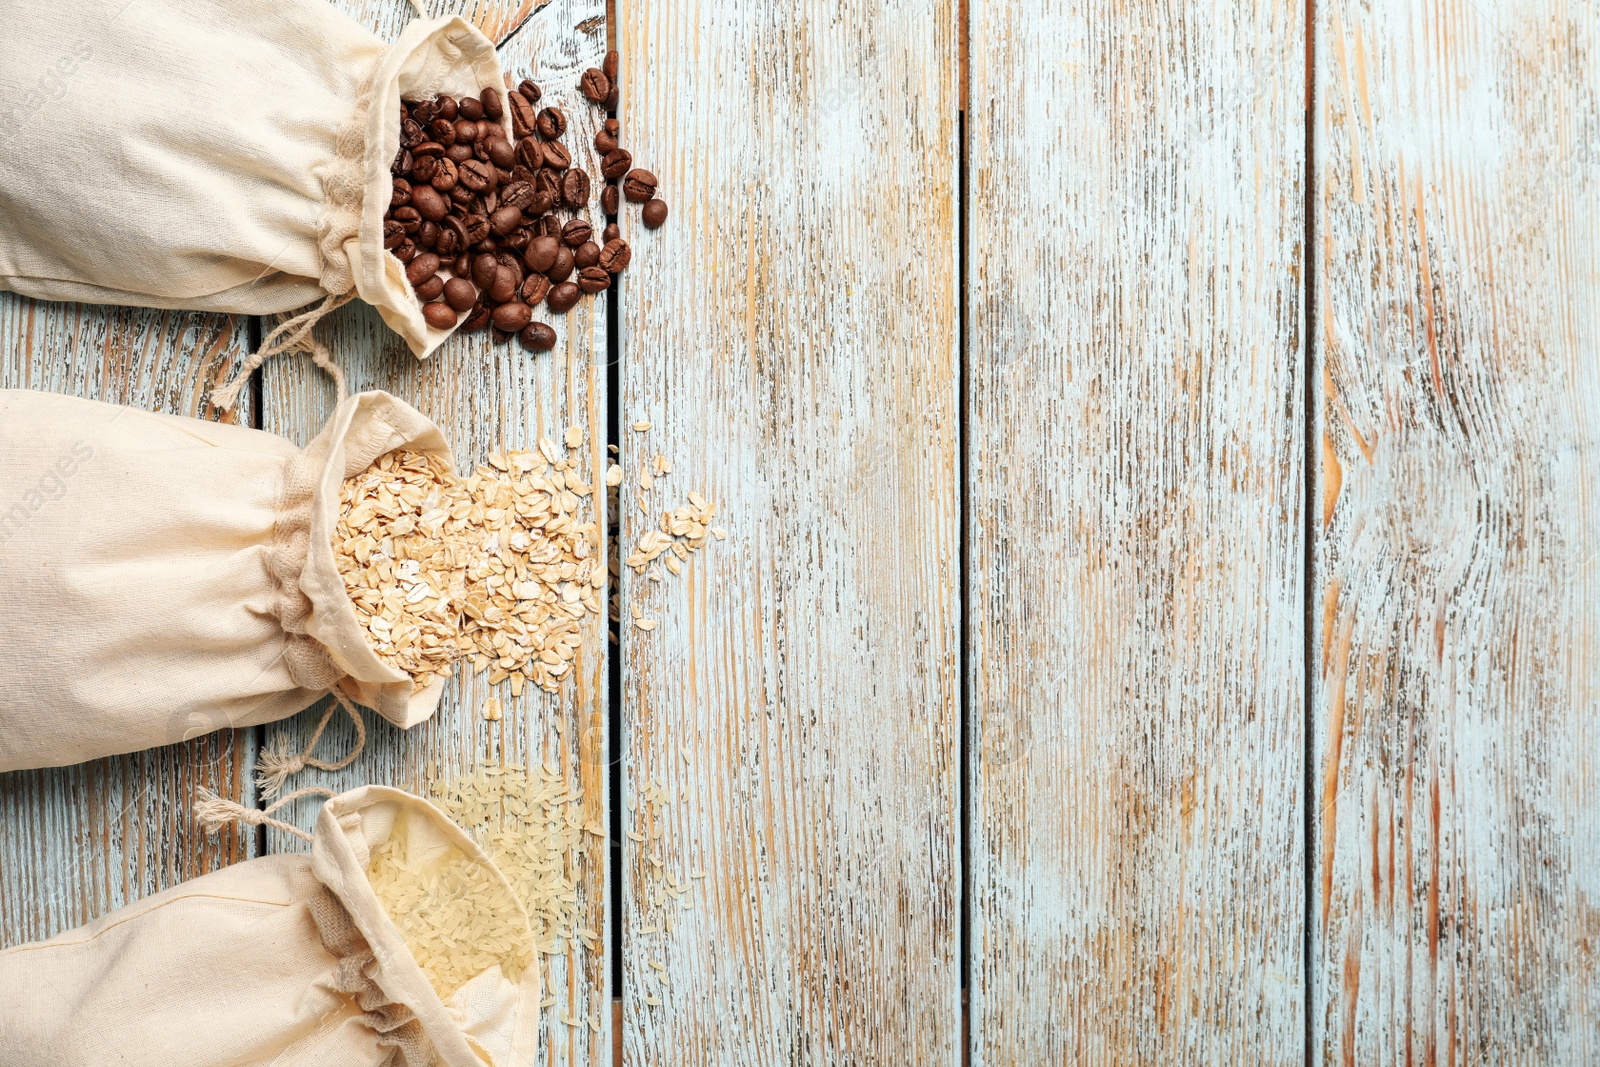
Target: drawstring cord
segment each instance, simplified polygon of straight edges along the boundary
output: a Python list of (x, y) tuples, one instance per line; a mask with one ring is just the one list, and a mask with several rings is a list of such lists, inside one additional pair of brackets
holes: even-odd
[(270, 816), (303, 796), (318, 795), (327, 799), (336, 795), (332, 790), (321, 787), (307, 787), (282, 798), (265, 809), (248, 808), (233, 801), (224, 799), (208, 789), (198, 788), (194, 811), (197, 820), (205, 833), (214, 835), (229, 824), (240, 823), (251, 826), (268, 826), (288, 832), (308, 842), (314, 841), (312, 835), (289, 823)]
[(324, 317), (355, 298), (357, 292), (353, 289), (341, 294), (331, 294), (318, 305), (285, 321), (264, 338), (262, 346), (243, 363), (231, 382), (213, 391), (211, 398), (214, 406), (223, 411), (231, 410), (254, 372), (270, 357), (295, 351), (310, 353), (314, 364), (333, 377), (341, 402), (347, 395), (346, 379), (327, 346), (312, 336), (312, 328)]
[[(309, 742), (301, 752), (292, 752), (292, 741), (286, 733), (278, 733), (271, 748), (260, 756), (256, 779), (258, 787), (267, 798), (275, 798), (281, 793), (289, 777), (309, 767), (327, 771), (341, 770), (352, 764), (364, 749), (367, 737), (364, 720), (359, 710), (336, 688), (333, 693), (337, 703), (326, 709)], [(335, 712), (342, 707), (356, 727), (357, 741), (348, 754), (337, 762), (327, 762), (312, 756)]]

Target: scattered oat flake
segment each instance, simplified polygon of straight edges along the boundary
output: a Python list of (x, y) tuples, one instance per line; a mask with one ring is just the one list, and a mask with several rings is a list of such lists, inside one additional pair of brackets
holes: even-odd
[(503, 711), (502, 704), (499, 698), (495, 697), (491, 697), (485, 702), (482, 713), (485, 720), (492, 721), (500, 721), (503, 717)]
[(639, 420), (634, 423), (632, 428), (638, 432), (643, 432), (648, 431), (651, 427), (651, 423), (644, 420)]
[(624, 472), (621, 466), (616, 464), (611, 464), (608, 468), (605, 481), (608, 487), (612, 487), (619, 486), (624, 478)]
[(583, 438), (583, 432), (581, 427), (573, 426), (568, 428), (564, 438), (566, 446), (570, 449), (576, 449), (581, 445)]
[(635, 624), (638, 629), (646, 631), (651, 631), (655, 629), (658, 624), (658, 620), (645, 618), (641, 618), (636, 620)]
[(715, 538), (720, 541), (726, 540), (727, 536), (727, 532), (725, 528), (719, 527), (713, 527), (709, 530)]

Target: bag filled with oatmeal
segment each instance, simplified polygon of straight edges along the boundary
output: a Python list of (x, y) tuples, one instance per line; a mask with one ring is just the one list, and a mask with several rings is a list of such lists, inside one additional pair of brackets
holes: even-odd
[[(404, 585), (377, 542), (369, 568), (385, 578), (360, 596), (410, 611), (404, 632), (374, 636), (371, 603), (358, 612), (333, 543), (345, 512), (346, 481), (397, 449), (427, 462), (443, 488), (454, 478), (453, 455), (435, 423), (382, 391), (354, 395), (341, 402), (320, 435), (305, 449), (268, 432), (39, 392), (0, 389), (0, 648), (13, 668), (0, 692), (0, 771), (65, 764), (182, 741), (216, 729), (264, 724), (292, 716), (330, 693), (369, 707), (399, 727), (407, 728), (433, 715), (457, 654), (444, 627), (445, 648), (422, 633), (431, 617), (455, 618), (457, 591)], [(379, 486), (371, 508), (417, 524), (445, 522), (444, 490)], [(306, 763), (325, 766), (303, 754), (269, 750), (262, 758), (270, 792)], [(449, 548), (429, 548), (448, 560)]]
[[(58, 3), (9, 5), (0, 39), (0, 280), (0, 286), (34, 298), (269, 315), (320, 303), (321, 313), (356, 295), (372, 305), (419, 357), (427, 355), (451, 333), (428, 325), (399, 260), (384, 250), (384, 219), (394, 188), (390, 170), (399, 155), (402, 100), (502, 90), (503, 76), (493, 43), (462, 18), (416, 19), (388, 43), (322, 0), (140, 0), (136, 3), (62, 0)], [(317, 312), (310, 312), (267, 348), (312, 350), (307, 331)]]
[(270, 824), (309, 840), (310, 853), (272, 855), (227, 867), (126, 907), (58, 937), (0, 952), (0, 1044), (7, 1067), (76, 1067), (97, 1062), (146, 1067), (232, 1067), (239, 1064), (337, 1064), (352, 1067), (531, 1067), (537, 1059), (541, 982), (530, 919), (503, 874), (467, 835), (427, 801), (394, 789), (368, 786), (332, 798), (322, 807), (312, 835), (272, 816), (278, 808), (315, 789), (290, 795), (266, 812), (207, 797), (196, 807), (202, 823)]

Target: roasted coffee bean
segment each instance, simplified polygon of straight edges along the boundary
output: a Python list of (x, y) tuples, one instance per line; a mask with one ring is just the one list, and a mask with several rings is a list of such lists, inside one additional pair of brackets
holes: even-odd
[(539, 273), (529, 273), (522, 284), (519, 294), (523, 302), (531, 306), (536, 306), (545, 299), (551, 287), (550, 279)]
[(567, 128), (567, 123), (564, 113), (557, 107), (546, 107), (537, 114), (536, 121), (536, 128), (539, 134), (547, 140), (553, 140), (562, 136)]
[(419, 227), (416, 238), (419, 245), (427, 249), (436, 249), (441, 231), (437, 224), (425, 220)]
[(604, 103), (605, 108), (609, 111), (615, 111), (619, 101), (619, 89), (615, 81), (612, 85), (610, 93)]
[(617, 274), (626, 268), (631, 260), (631, 248), (624, 240), (617, 238), (608, 241), (606, 245), (601, 249), (598, 262), (599, 266), (611, 274)]
[(620, 226), (614, 222), (605, 227), (602, 234), (603, 242), (608, 243), (614, 240), (620, 239), (621, 235)]
[(429, 181), (433, 188), (442, 193), (451, 191), (456, 187), (458, 180), (458, 166), (454, 161), (447, 157), (438, 160), (436, 169)]
[(598, 266), (588, 266), (579, 271), (577, 283), (580, 289), (584, 292), (594, 294), (601, 292), (609, 287), (611, 275), (604, 269)]
[(417, 255), (418, 251), (414, 243), (409, 238), (405, 238), (392, 250), (392, 254), (403, 264), (409, 264)]
[(609, 95), (611, 86), (610, 80), (602, 70), (591, 67), (584, 71), (580, 79), (579, 87), (584, 96), (596, 103), (603, 103)]
[(559, 184), (553, 171), (540, 171), (533, 184), (534, 194), (525, 212), (531, 215), (542, 215), (552, 210), (559, 201)]
[(448, 305), (441, 302), (433, 302), (423, 305), (423, 313), (425, 320), (429, 326), (437, 330), (446, 330), (455, 326), (458, 318), (457, 312)]
[(426, 140), (426, 136), (421, 126), (411, 118), (404, 118), (401, 124), (400, 146), (411, 150)]
[(509, 141), (502, 137), (488, 139), (485, 148), (485, 153), (489, 161), (502, 170), (508, 170), (515, 165), (515, 149)]
[(617, 150), (620, 146), (616, 136), (602, 129), (596, 135), (593, 142), (597, 153), (603, 156)]
[(455, 127), (453, 122), (440, 116), (428, 125), (429, 139), (446, 149), (455, 144)]
[(614, 216), (619, 213), (620, 205), (620, 198), (618, 186), (614, 184), (609, 184), (604, 187), (601, 196), (601, 205), (604, 212), (608, 215)]
[(490, 188), (496, 180), (494, 169), (487, 163), (474, 159), (461, 164), (458, 170), (458, 179), (461, 185), (476, 193), (480, 193)]
[(453, 145), (445, 149), (445, 157), (458, 164), (474, 158), (474, 149), (472, 145), (462, 143)]
[(415, 286), (434, 276), (440, 268), (441, 262), (438, 256), (432, 253), (424, 253), (419, 255), (407, 266), (406, 275), (409, 282)]
[(532, 270), (539, 273), (546, 273), (554, 267), (561, 245), (559, 239), (549, 236), (539, 236), (530, 242), (524, 257), (527, 266)]
[(413, 156), (408, 150), (402, 148), (397, 154), (391, 168), (391, 176), (396, 177), (402, 177), (409, 173), (413, 165)]
[(554, 214), (548, 214), (538, 219), (535, 229), (537, 236), (551, 236), (560, 239), (562, 228), (562, 221)]
[(534, 192), (533, 186), (529, 182), (523, 181), (514, 181), (499, 191), (499, 202), (501, 206), (513, 206), (525, 210), (533, 200)]
[(401, 224), (391, 219), (386, 221), (384, 227), (384, 239), (383, 244), (385, 249), (392, 250), (406, 239), (406, 235)]
[(518, 90), (530, 104), (537, 104), (542, 96), (542, 91), (538, 85), (529, 79), (525, 79), (519, 83)]
[(446, 152), (445, 146), (433, 141), (426, 141), (416, 147), (411, 153), (416, 160), (441, 156)]
[(410, 182), (403, 178), (395, 178), (393, 182), (391, 201), (391, 208), (406, 206), (410, 201), (412, 187)]
[(413, 288), (417, 298), (424, 303), (434, 300), (440, 296), (446, 283), (441, 275), (436, 274), (420, 285)]
[(410, 105), (411, 118), (425, 128), (437, 115), (437, 107), (433, 101), (423, 101)]
[(476, 122), (484, 117), (485, 110), (479, 99), (474, 97), (463, 97), (458, 101), (457, 106), (458, 119), (464, 119)]
[(555, 265), (545, 274), (554, 282), (562, 282), (569, 278), (575, 268), (575, 258), (571, 249), (564, 245), (558, 249)]
[(558, 141), (550, 141), (543, 144), (544, 165), (548, 168), (556, 170), (565, 170), (571, 166), (571, 157), (567, 149)]
[(396, 209), (390, 214), (393, 221), (399, 223), (407, 235), (414, 235), (419, 231), (423, 218), (415, 207), (410, 206)]
[(653, 198), (645, 203), (642, 213), (645, 226), (651, 229), (659, 228), (667, 219), (669, 212), (667, 202), (658, 198)]
[(442, 225), (439, 230), (438, 239), (435, 244), (435, 250), (443, 257), (453, 257), (459, 255), (462, 245), (458, 233), (447, 225), (450, 219), (446, 218), (446, 225)]
[(466, 241), (469, 246), (483, 242), (489, 237), (490, 227), (487, 218), (479, 214), (473, 213), (465, 216), (462, 220), (466, 233)]
[(429, 183), (437, 172), (440, 158), (435, 156), (427, 156), (416, 159), (410, 173), (413, 180), (418, 183)]
[(619, 60), (619, 53), (615, 50), (610, 50), (603, 59), (602, 68), (609, 81), (614, 85), (618, 82)]
[(624, 149), (618, 148), (606, 154), (602, 162), (602, 173), (607, 180), (614, 180), (624, 177), (632, 166), (632, 155)]
[(438, 117), (448, 121), (454, 122), (458, 115), (458, 108), (456, 100), (452, 97), (447, 95), (439, 95), (435, 101)]
[(458, 184), (447, 195), (458, 212), (481, 212), (479, 205), (480, 198), (465, 187)]
[(580, 298), (581, 292), (579, 286), (571, 282), (563, 282), (552, 288), (546, 299), (546, 305), (554, 313), (565, 313), (575, 306)]
[(592, 228), (588, 222), (580, 218), (575, 218), (564, 224), (562, 231), (562, 240), (567, 246), (575, 248), (590, 240), (592, 235)]
[(644, 203), (654, 197), (658, 182), (656, 177), (652, 172), (642, 169), (635, 169), (627, 174), (622, 183), (623, 194), (631, 202)]
[(495, 327), (510, 333), (518, 333), (531, 322), (532, 310), (528, 305), (518, 302), (503, 303), (494, 309), (492, 316)]
[(467, 315), (462, 328), (468, 332), (477, 332), (486, 328), (490, 320), (491, 314), (490, 309), (486, 303), (479, 301)]
[(471, 254), (460, 254), (450, 265), (452, 274), (463, 280), (469, 279), (472, 259)]
[(447, 201), (439, 192), (430, 185), (420, 185), (413, 189), (411, 208), (417, 210), (422, 218), (438, 223), (445, 217), (448, 209)]
[(518, 335), (509, 333), (491, 325), (491, 334), (493, 342), (497, 344), (502, 344), (507, 342), (513, 337)]
[(507, 99), (511, 115), (513, 136), (519, 140), (531, 135), (535, 127), (537, 114), (533, 101), (528, 100), (525, 94), (519, 91), (510, 93)]
[(536, 171), (544, 165), (544, 155), (541, 143), (529, 137), (524, 137), (518, 141), (515, 151), (516, 162), (531, 171)]
[(475, 287), (464, 278), (456, 277), (443, 283), (442, 291), (445, 301), (457, 312), (465, 312), (471, 309), (476, 300), (477, 295)]
[(519, 335), (519, 339), (524, 346), (533, 351), (546, 351), (553, 348), (557, 339), (556, 333), (550, 325), (540, 322), (531, 322)]
[(459, 118), (454, 125), (456, 143), (472, 144), (478, 139), (479, 131), (477, 122)]
[(491, 253), (480, 253), (472, 257), (471, 279), (479, 289), (487, 289), (495, 282), (499, 265), (497, 256)]
[(504, 115), (500, 91), (493, 87), (487, 87), (482, 90), (481, 97), (481, 106), (485, 117), (497, 123)]
[(516, 272), (511, 268), (503, 265), (497, 267), (496, 279), (489, 289), (488, 294), (490, 301), (496, 304), (503, 304), (510, 300), (516, 295), (518, 288), (518, 278)]
[(511, 206), (503, 206), (494, 212), (489, 218), (490, 229), (495, 233), (503, 235), (510, 232), (522, 223), (523, 217), (521, 210)]
[(590, 179), (587, 173), (578, 169), (569, 169), (561, 177), (561, 193), (563, 202), (569, 207), (575, 210), (580, 210), (588, 205), (591, 191)]
[(585, 268), (593, 266), (598, 263), (600, 251), (600, 245), (590, 239), (575, 249), (574, 254), (575, 265), (581, 271)]
[(502, 239), (503, 245), (519, 253), (523, 251), (534, 235), (528, 226), (520, 226)]

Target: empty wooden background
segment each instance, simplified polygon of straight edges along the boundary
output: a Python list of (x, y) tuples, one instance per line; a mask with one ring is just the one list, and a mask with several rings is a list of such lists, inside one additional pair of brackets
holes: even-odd
[[(357, 387), (388, 387), (444, 424), (463, 463), (579, 425), (597, 482), (613, 442), (626, 472), (617, 526), (624, 548), (693, 489), (718, 502), (728, 535), (661, 582), (624, 572), (620, 645), (592, 626), (572, 688), (508, 701), (503, 723), (483, 722), (484, 680), (453, 683), (437, 719), (404, 735), (380, 725), (362, 762), (324, 781), (423, 787), (478, 762), (539, 756), (584, 789), (589, 815), (621, 825), (619, 865), (596, 845), (582, 864), (583, 903), (601, 945), (549, 961), (548, 1062), (657, 1065), (918, 1064), (1587, 1064), (1600, 1058), (1600, 454), (1600, 12), (1568, 0), (1241, 1), (856, 0), (749, 6), (618, 0), (474, 0), (458, 8), (498, 41), (513, 77), (534, 76), (593, 127), (572, 85), (611, 43), (622, 51), (624, 142), (661, 177), (674, 217), (653, 235), (624, 213), (636, 256), (619, 289), (567, 317), (550, 356), (460, 337), (419, 365), (365, 308), (346, 308), (322, 326)], [(0, 776), (0, 947), (46, 936), (204, 871), (296, 842), (196, 832), (188, 807), (198, 785), (251, 802), (257, 730), (77, 767)], [(272, 324), (193, 314), (39, 304), (0, 294), (0, 382), (209, 417), (203, 398)], [(273, 364), (237, 418), (304, 442), (326, 418), (333, 396), (315, 369)], [(392, 37), (411, 15), (403, 0), (340, 0), (358, 22)], [(674, 472), (641, 493), (637, 477), (660, 453)], [(661, 906), (662, 870), (690, 890)]]

